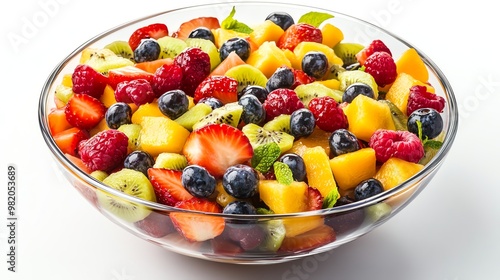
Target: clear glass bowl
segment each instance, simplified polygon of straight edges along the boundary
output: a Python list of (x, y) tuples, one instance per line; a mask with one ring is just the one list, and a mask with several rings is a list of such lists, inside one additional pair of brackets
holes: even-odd
[[(457, 132), (458, 120), (457, 104), (451, 86), (442, 72), (425, 54), (399, 37), (367, 22), (333, 11), (307, 6), (266, 3), (249, 3), (238, 2), (203, 5), (162, 12), (126, 23), (96, 36), (83, 44), (65, 58), (50, 74), (42, 90), (39, 102), (39, 121), (42, 134), (61, 171), (70, 183), (100, 212), (114, 222), (135, 235), (170, 250), (181, 254), (211, 261), (244, 264), (264, 264), (284, 262), (327, 251), (353, 240), (369, 232), (389, 219), (405, 207), (427, 186), (442, 164), (451, 147)], [(237, 9), (236, 18), (240, 21), (251, 24), (265, 19), (270, 12), (281, 11), (289, 13), (296, 20), (305, 13), (312, 11), (327, 12), (336, 16), (330, 21), (344, 32), (345, 41), (366, 44), (375, 39), (380, 39), (387, 44), (396, 58), (409, 47), (417, 49), (429, 70), (429, 82), (434, 86), (436, 93), (446, 98), (447, 106), (442, 114), (444, 121), (444, 136), (442, 148), (422, 170), (400, 185), (367, 200), (333, 208), (292, 214), (244, 216), (200, 213), (197, 215), (222, 217), (228, 225), (245, 227), (249, 223), (265, 228), (269, 225), (293, 220), (324, 219), (324, 224), (336, 231), (336, 238), (327, 244), (292, 252), (268, 250), (254, 250), (234, 254), (233, 248), (218, 245), (214, 247), (212, 240), (201, 242), (188, 242), (172, 228), (169, 215), (173, 213), (187, 213), (185, 215), (194, 215), (186, 211), (132, 197), (111, 188), (89, 176), (68, 160), (57, 146), (49, 132), (47, 116), (54, 104), (54, 93), (56, 86), (60, 84), (64, 74), (71, 73), (78, 63), (81, 51), (88, 47), (100, 48), (115, 40), (124, 40), (136, 29), (150, 23), (163, 22), (173, 31), (186, 20), (201, 16), (214, 16), (222, 20), (229, 14), (233, 6)], [(147, 222), (164, 225), (154, 233), (142, 230), (138, 224), (126, 221), (99, 206), (98, 196), (111, 196), (151, 212)]]

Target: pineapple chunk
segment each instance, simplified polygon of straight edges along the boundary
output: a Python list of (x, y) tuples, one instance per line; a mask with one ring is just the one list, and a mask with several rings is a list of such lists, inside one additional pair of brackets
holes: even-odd
[(293, 213), (306, 211), (308, 208), (307, 195), (306, 197), (308, 185), (303, 182), (293, 182), (289, 185), (282, 184), (275, 180), (260, 180), (258, 188), (259, 188), (260, 199), (275, 213), (278, 214)]
[(167, 118), (160, 110), (157, 102), (152, 102), (154, 103), (148, 103), (141, 105), (136, 109), (131, 118), (132, 123), (137, 124), (141, 124), (142, 121), (144, 117), (162, 117)]
[(424, 166), (420, 164), (410, 162), (394, 157), (392, 157), (383, 164), (377, 172), (374, 177), (382, 183), (384, 190), (388, 190), (402, 183), (421, 170)]
[(163, 152), (181, 153), (186, 140), (190, 133), (190, 132), (176, 122), (165, 117), (152, 117), (148, 116), (143, 118), (140, 124), (142, 128), (140, 134), (140, 149), (149, 153), (154, 157)]
[(376, 160), (375, 151), (371, 148), (365, 148), (352, 152), (340, 155), (331, 159), (329, 163), (339, 188), (345, 191), (354, 188), (362, 181), (373, 177), (376, 172)]
[(249, 34), (249, 39), (259, 46), (263, 43), (267, 41), (273, 41), (277, 42), (281, 36), (285, 32), (282, 28), (273, 22), (269, 20), (265, 20), (264, 22), (253, 28), (253, 32)]
[(246, 61), (246, 63), (251, 65), (257, 68), (268, 78), (275, 72), (277, 68), (284, 66), (291, 67), (291, 63), (282, 50), (275, 45), (277, 44), (273, 41), (269, 41), (263, 43), (258, 49), (252, 52)]
[(408, 99), (410, 92), (410, 87), (417, 85), (427, 86), (427, 91), (435, 93), (433, 87), (418, 80), (406, 73), (402, 72), (403, 73), (399, 73), (395, 81), (390, 88), (386, 95), (386, 99), (390, 101), (399, 108), (404, 115), (407, 115), (407, 109)]
[(396, 62), (397, 73), (406, 73), (410, 75), (416, 79), (424, 83), (428, 81), (429, 75), (427, 68), (425, 64), (422, 59), (414, 48), (410, 48), (401, 54), (400, 58)]
[(288, 218), (283, 219), (283, 223), (285, 227), (286, 231), (285, 237), (293, 237), (309, 231), (314, 229), (320, 226), (324, 225), (324, 218), (319, 216), (313, 216), (309, 217), (294, 218), (286, 219)]
[(331, 169), (329, 161), (329, 157), (325, 151), (325, 149), (320, 146), (310, 148), (306, 148), (302, 156), (306, 167), (307, 178), (309, 186), (318, 189), (323, 197), (325, 197), (332, 191), (337, 190), (337, 186)]

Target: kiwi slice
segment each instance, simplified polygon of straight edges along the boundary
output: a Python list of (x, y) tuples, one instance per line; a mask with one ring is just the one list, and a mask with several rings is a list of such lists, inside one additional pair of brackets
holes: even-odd
[(174, 120), (176, 122), (188, 130), (191, 131), (193, 130), (193, 125), (198, 122), (198, 121), (212, 112), (212, 107), (207, 104), (203, 103), (199, 103), (195, 105), (190, 109), (179, 117)]
[(340, 73), (346, 71), (346, 70), (343, 66), (335, 64), (332, 64), (323, 78), (323, 80), (334, 79), (338, 79), (339, 72)]
[(313, 98), (320, 97), (328, 96), (334, 98), (338, 103), (342, 102), (342, 92), (337, 90), (332, 89), (320, 83), (312, 83), (300, 85), (295, 88), (295, 91), (300, 100), (304, 103), (305, 107), (307, 107), (309, 103)]
[(116, 55), (130, 60), (134, 62), (134, 56), (133, 51), (127, 41), (123, 41), (119, 40), (111, 43), (105, 46), (104, 48), (113, 51)]
[(90, 176), (95, 178), (95, 179), (99, 181), (103, 181), (107, 176), (108, 178), (108, 173), (107, 173), (104, 171), (98, 170), (96, 170), (92, 172), (91, 171)]
[(382, 99), (378, 101), (386, 104), (389, 108), (391, 112), (392, 118), (394, 122), (397, 131), (398, 130), (408, 130), (407, 127), (407, 116), (394, 104), (390, 101), (385, 99)]
[(266, 87), (267, 80), (268, 80), (266, 76), (257, 68), (248, 64), (242, 64), (228, 69), (224, 75), (236, 79), (238, 82), (238, 92), (241, 92), (246, 86), (255, 85)]
[(215, 67), (219, 65), (221, 61), (219, 53), (217, 48), (213, 42), (209, 40), (198, 38), (187, 38), (185, 41), (188, 47), (197, 47), (208, 54), (210, 58), (211, 70), (215, 69)]
[(95, 70), (103, 75), (107, 75), (109, 70), (123, 67), (128, 66), (132, 66), (135, 64), (130, 59), (119, 56), (115, 54), (113, 55), (101, 55), (97, 54), (92, 56), (84, 63), (90, 66)]
[(169, 58), (173, 58), (183, 51), (185, 49), (188, 47), (185, 41), (184, 41), (180, 39), (168, 36), (167, 36), (157, 39), (157, 42), (160, 46), (161, 51), (159, 57), (159, 59)]
[(253, 148), (255, 148), (268, 143), (275, 142), (279, 146), (282, 153), (287, 151), (292, 148), (294, 140), (293, 136), (287, 133), (281, 131), (277, 131), (269, 130), (263, 128), (258, 125), (252, 123), (246, 125), (242, 128), (242, 132), (247, 136)]
[(375, 81), (373, 77), (368, 73), (365, 72), (361, 70), (353, 70), (351, 71), (346, 71), (339, 73), (339, 77), (340, 85), (339, 90), (343, 92), (344, 92), (347, 87), (352, 84), (358, 82), (364, 83), (368, 85), (373, 89), (374, 95), (374, 99), (378, 100), (378, 86)]
[(266, 234), (264, 239), (258, 247), (259, 251), (268, 252), (276, 252), (280, 247), (284, 239), (286, 234), (286, 230), (282, 220), (270, 220), (261, 225), (263, 228)]
[(153, 166), (155, 168), (163, 168), (175, 170), (183, 170), (188, 164), (187, 160), (185, 156), (177, 153), (163, 152), (165, 153), (160, 153), (157, 157)]
[(72, 90), (72, 88), (64, 85), (63, 84), (59, 84), (56, 88), (55, 90), (55, 94), (56, 98), (66, 104), (73, 95), (74, 93)]
[(123, 132), (128, 138), (128, 148), (131, 152), (137, 150), (140, 144), (140, 136), (141, 126), (138, 124), (123, 124), (116, 130)]
[[(141, 199), (149, 201), (156, 201), (154, 190), (149, 180), (142, 172), (125, 168), (111, 174), (103, 180), (103, 183), (114, 189), (118, 190), (128, 195), (134, 196)], [(150, 214), (151, 210), (145, 207), (115, 196), (99, 191), (98, 193), (98, 201), (102, 209), (106, 210), (111, 213), (120, 218), (131, 223), (136, 222), (145, 218)]]
[(264, 124), (263, 128), (270, 131), (280, 131), (289, 134), (291, 134), (290, 125), (290, 119), (291, 115), (286, 114), (283, 114), (276, 117), (270, 121), (265, 124)]
[(365, 209), (365, 214), (367, 219), (368, 219), (372, 222), (376, 222), (390, 215), (392, 211), (392, 207), (388, 204), (384, 202), (381, 202), (370, 206)]
[(214, 109), (213, 111), (204, 117), (201, 118), (198, 122), (193, 125), (192, 129), (195, 130), (209, 124), (221, 124), (223, 123), (228, 124), (234, 127), (237, 127), (239, 123), (241, 115), (243, 111), (243, 107), (236, 102), (232, 102), (225, 105), (219, 108)]
[(341, 58), (343, 62), (343, 66), (346, 67), (352, 64), (357, 63), (357, 59), (355, 55), (365, 47), (361, 44), (357, 43), (344, 42), (336, 45), (333, 49), (336, 55), (340, 57)]

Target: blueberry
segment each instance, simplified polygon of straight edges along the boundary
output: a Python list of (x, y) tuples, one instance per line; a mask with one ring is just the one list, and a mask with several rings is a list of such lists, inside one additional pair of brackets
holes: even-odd
[(269, 92), (264, 87), (257, 85), (249, 85), (245, 87), (237, 94), (239, 95), (238, 98), (240, 98), (243, 96), (247, 94), (255, 95), (261, 103), (265, 103), (264, 102), (267, 98), (267, 96)]
[(222, 180), (222, 184), (225, 191), (230, 195), (236, 198), (240, 199), (244, 199), (252, 197), (256, 194), (258, 185), (259, 179), (257, 172), (252, 168), (248, 166), (239, 164), (228, 168), (224, 174)]
[(290, 168), (292, 172), (294, 180), (300, 182), (305, 180), (306, 178), (306, 169), (304, 161), (302, 157), (296, 154), (290, 153), (281, 156), (279, 160), (281, 162), (287, 164)]
[(189, 35), (188, 34), (188, 38), (196, 38), (208, 40), (215, 44), (215, 39), (214, 35), (211, 30), (205, 27), (198, 27), (191, 31)]
[(256, 214), (256, 208), (250, 203), (246, 201), (233, 201), (228, 204), (224, 207), (223, 212), (225, 214), (245, 214), (252, 215)]
[(124, 168), (136, 170), (141, 172), (147, 176), (147, 170), (152, 167), (153, 167), (154, 163), (154, 159), (149, 153), (142, 151), (133, 151), (125, 158), (124, 163)]
[(303, 58), (301, 63), (303, 71), (308, 75), (316, 79), (320, 79), (324, 76), (328, 69), (328, 60), (325, 54), (321, 52), (317, 51), (311, 51), (306, 53)]
[(108, 127), (112, 129), (116, 129), (122, 125), (125, 124), (130, 124), (131, 122), (132, 111), (130, 106), (126, 103), (122, 102), (119, 102), (112, 104), (107, 110), (105, 114), (105, 120)]
[(246, 39), (238, 37), (235, 37), (230, 39), (223, 43), (219, 50), (220, 58), (222, 62), (231, 52), (234, 52), (244, 61), (249, 57), (250, 53), (250, 45), (248, 41)]
[(161, 47), (160, 46), (155, 39), (144, 39), (134, 51), (134, 59), (137, 63), (157, 60), (159, 56), (161, 51)]
[(294, 24), (294, 20), (293, 19), (288, 13), (282, 12), (273, 12), (266, 17), (266, 20), (269, 20), (273, 22), (279, 26), (284, 30), (288, 29), (290, 26)]
[(360, 145), (356, 136), (352, 133), (346, 129), (337, 129), (330, 135), (329, 139), (330, 155), (333, 157), (343, 154), (356, 151), (360, 149)]
[(342, 102), (344, 102), (351, 103), (354, 98), (360, 94), (362, 94), (368, 97), (373, 98), (374, 98), (374, 93), (372, 88), (368, 85), (364, 83), (358, 82), (350, 85), (346, 88), (343, 94), (342, 98)]
[(220, 107), (224, 106), (224, 105), (221, 100), (218, 99), (214, 97), (208, 96), (209, 97), (204, 97), (197, 102), (199, 103), (203, 103), (209, 105), (212, 109), (213, 110)]
[(176, 119), (187, 111), (189, 106), (189, 101), (186, 94), (181, 90), (171, 90), (161, 95), (158, 99), (158, 105), (159, 109), (163, 114), (171, 119)]
[(443, 128), (443, 120), (439, 112), (432, 108), (422, 108), (416, 110), (412, 112), (408, 118), (407, 124), (408, 130), (418, 136), (418, 127), (417, 123), (420, 122), (422, 129), (422, 139), (432, 139), (438, 136), (442, 132)]
[(312, 134), (316, 125), (315, 118), (311, 111), (307, 108), (303, 108), (295, 111), (291, 114), (290, 119), (290, 130), (292, 135), (297, 138), (302, 137), (306, 137)]
[(247, 124), (251, 123), (258, 124), (262, 123), (265, 120), (266, 114), (265, 110), (262, 104), (255, 95), (249, 94), (242, 96), (237, 103), (243, 107), (243, 111), (241, 117), (242, 121)]
[(185, 168), (184, 168), (181, 176), (182, 184), (187, 191), (192, 195), (196, 197), (202, 198), (206, 198), (213, 194), (215, 190), (216, 185), (216, 181), (215, 177), (210, 174), (205, 168), (197, 165), (191, 165)]
[(372, 178), (363, 181), (355, 187), (354, 192), (354, 197), (356, 201), (362, 200), (378, 194), (383, 192), (384, 190), (382, 184), (379, 180)]
[(281, 88), (291, 88), (295, 81), (295, 78), (292, 70), (288, 67), (282, 66), (277, 69), (271, 76), (268, 80), (266, 84), (266, 88), (268, 92), (270, 92), (276, 89)]

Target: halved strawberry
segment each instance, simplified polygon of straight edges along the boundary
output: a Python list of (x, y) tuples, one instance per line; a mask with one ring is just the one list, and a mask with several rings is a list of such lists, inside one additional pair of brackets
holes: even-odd
[(194, 92), (194, 97), (193, 101), (196, 103), (201, 99), (205, 97), (214, 97), (220, 100), (224, 104), (230, 103), (238, 101), (238, 82), (236, 79), (226, 76), (209, 76), (201, 82)]
[(386, 52), (390, 54), (392, 57), (392, 54), (389, 48), (383, 42), (383, 41), (376, 39), (378, 40), (373, 40), (371, 43), (356, 54), (357, 61), (363, 66), (365, 62), (368, 57), (372, 54), (379, 51)]
[(292, 70), (294, 77), (294, 82), (291, 88), (291, 89), (295, 89), (298, 86), (304, 84), (308, 84), (314, 82), (315, 80), (314, 78), (306, 74), (303, 70), (297, 69), (292, 69)]
[(308, 186), (307, 190), (307, 194), (308, 210), (312, 211), (314, 210), (318, 210), (322, 209), (323, 203), (323, 198), (319, 190), (315, 188)]
[(215, 17), (199, 17), (190, 20), (181, 24), (178, 30), (172, 34), (172, 37), (174, 37), (185, 40), (194, 29), (200, 27), (205, 27), (211, 30), (214, 29), (220, 28), (220, 24), (218, 19)]
[(297, 23), (292, 25), (282, 34), (277, 43), (277, 46), (282, 49), (288, 49), (292, 51), (299, 43), (304, 42), (313, 42), (322, 43), (322, 39), (323, 39), (321, 30), (311, 25), (304, 23)]
[(335, 241), (336, 237), (335, 231), (330, 227), (326, 225), (322, 225), (314, 229), (298, 235), (293, 237), (285, 237), (278, 251), (285, 252), (293, 252), (293, 253), (310, 250), (314, 249), (329, 243)]
[(132, 50), (135, 50), (139, 45), (141, 41), (141, 40), (149, 38), (158, 39), (165, 36), (168, 36), (168, 29), (166, 25), (161, 23), (156, 23), (146, 26), (142, 27), (134, 31), (130, 37), (128, 41), (129, 44)]
[[(225, 225), (224, 218), (202, 214), (179, 212), (172, 212), (170, 216), (177, 231), (189, 241), (203, 241), (212, 239), (220, 235), (224, 231)], [(194, 198), (177, 203), (175, 207), (182, 209), (198, 211), (208, 213), (221, 213), (222, 211), (221, 207), (215, 202), (210, 201), (206, 199), (193, 197)]]
[(146, 71), (135, 66), (126, 66), (118, 68), (109, 70), (108, 75), (108, 81), (109, 85), (115, 88), (120, 82), (140, 79), (144, 79), (148, 81), (151, 81), (153, 74)]
[(81, 140), (85, 140), (89, 138), (88, 132), (83, 130), (76, 127), (73, 127), (66, 130), (60, 132), (54, 135), (53, 138), (57, 145), (63, 153), (66, 153), (75, 156), (78, 154), (78, 146)]
[(181, 177), (183, 171), (160, 168), (148, 168), (148, 176), (153, 186), (157, 200), (157, 202), (167, 205), (171, 206), (175, 206), (176, 203), (193, 198), (193, 196), (183, 187)]
[(53, 136), (58, 133), (67, 129), (71, 128), (73, 126), (66, 120), (65, 111), (65, 107), (61, 108), (54, 109), (48, 114), (47, 119), (50, 132), (52, 136)]
[(72, 126), (77, 127), (83, 129), (90, 129), (97, 125), (104, 117), (106, 110), (106, 108), (101, 101), (89, 95), (85, 94), (77, 94), (75, 93), (69, 100), (66, 106), (65, 111), (65, 115), (67, 120)]
[(228, 124), (209, 124), (191, 133), (186, 141), (183, 149), (183, 153), (191, 164), (196, 164), (205, 167), (214, 177), (221, 177), (228, 167), (238, 164), (244, 163), (251, 159), (253, 155), (253, 149), (248, 138), (244, 135), (242, 131)]

